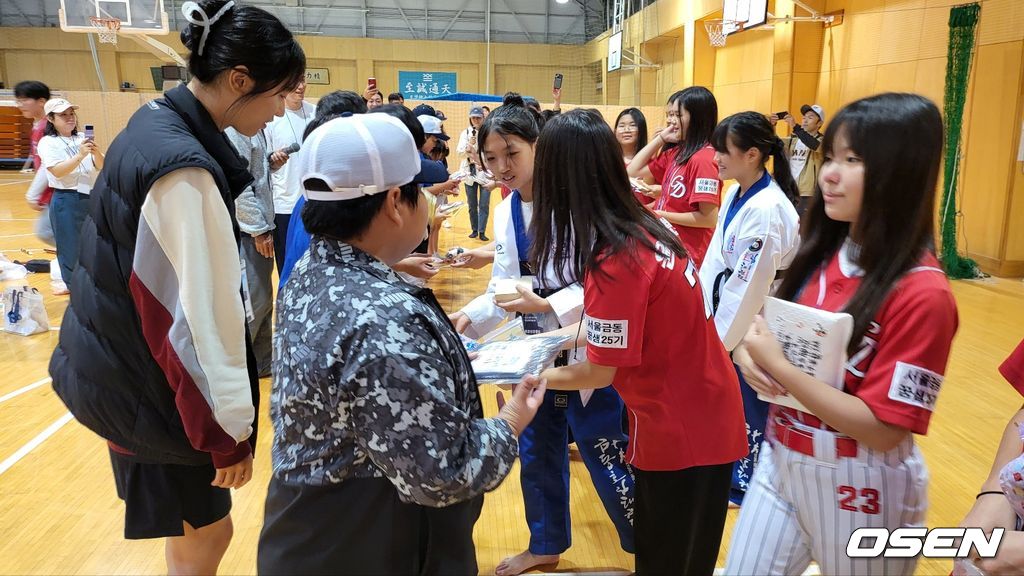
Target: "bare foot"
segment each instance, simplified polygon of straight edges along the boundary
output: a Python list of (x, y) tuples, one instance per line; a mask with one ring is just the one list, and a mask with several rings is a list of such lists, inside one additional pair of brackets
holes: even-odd
[(495, 571), (496, 576), (516, 576), (539, 565), (557, 564), (560, 558), (560, 555), (535, 555), (527, 550), (517, 555), (505, 558), (497, 567)]

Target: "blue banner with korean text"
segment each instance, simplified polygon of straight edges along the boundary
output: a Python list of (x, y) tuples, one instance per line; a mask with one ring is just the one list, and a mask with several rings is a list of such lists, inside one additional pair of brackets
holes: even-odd
[(399, 71), (399, 87), (405, 99), (423, 99), (452, 94), (457, 92), (457, 73), (445, 72), (421, 72)]

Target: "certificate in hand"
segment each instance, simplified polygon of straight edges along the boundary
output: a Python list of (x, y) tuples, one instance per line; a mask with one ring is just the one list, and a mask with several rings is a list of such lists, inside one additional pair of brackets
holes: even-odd
[[(780, 343), (787, 359), (800, 370), (839, 389), (843, 388), (843, 376), (848, 358), (847, 349), (853, 328), (853, 318), (850, 314), (829, 312), (768, 296), (765, 302), (763, 314), (772, 332)], [(759, 395), (759, 399), (811, 413), (806, 407), (790, 395), (780, 396), (772, 399)]]
[(476, 352), (476, 357), (471, 363), (478, 383), (505, 385), (515, 386), (524, 376), (532, 374), (538, 375), (556, 359), (568, 337), (538, 336), (520, 340), (494, 341), (483, 345)]

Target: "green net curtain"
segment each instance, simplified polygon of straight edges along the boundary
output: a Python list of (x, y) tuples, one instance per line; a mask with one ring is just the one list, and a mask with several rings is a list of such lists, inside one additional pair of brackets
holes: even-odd
[(957, 219), (959, 208), (957, 204), (961, 150), (961, 138), (964, 110), (980, 8), (978, 3), (951, 7), (949, 22), (949, 41), (945, 88), (944, 113), (946, 124), (946, 134), (942, 202), (940, 209), (941, 257), (942, 264), (950, 278), (959, 279), (979, 276), (976, 262), (960, 255), (957, 250)]

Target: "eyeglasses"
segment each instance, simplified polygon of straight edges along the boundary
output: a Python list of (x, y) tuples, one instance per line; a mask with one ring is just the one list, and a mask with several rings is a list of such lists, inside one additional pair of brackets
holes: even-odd
[(620, 131), (627, 131), (631, 132), (634, 131), (638, 131), (638, 127), (635, 125), (619, 125), (616, 129)]

